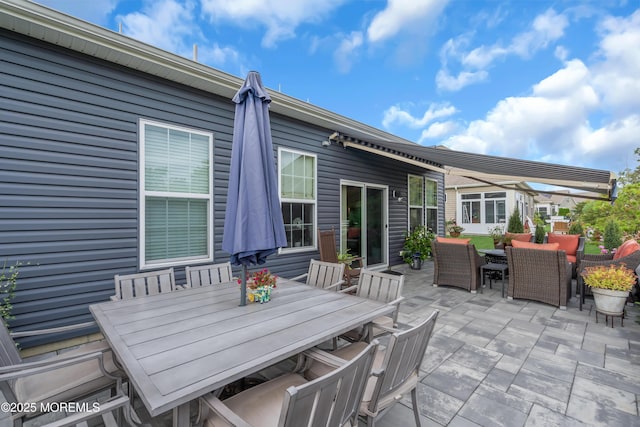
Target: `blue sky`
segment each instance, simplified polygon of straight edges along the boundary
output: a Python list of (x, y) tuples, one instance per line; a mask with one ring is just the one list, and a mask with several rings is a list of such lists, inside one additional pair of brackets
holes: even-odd
[(640, 144), (640, 0), (528, 0), (507, 1), (454, 0), (38, 0), (42, 4), (116, 31), (121, 24), (123, 34), (191, 59), (194, 44), (198, 45), (198, 61), (242, 78), (251, 70), (259, 70), (267, 87), (424, 145), (444, 145), (457, 150), (619, 171), (638, 165), (633, 152)]

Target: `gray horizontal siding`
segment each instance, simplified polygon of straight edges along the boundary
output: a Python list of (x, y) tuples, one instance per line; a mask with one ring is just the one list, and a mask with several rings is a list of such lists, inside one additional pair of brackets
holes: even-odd
[[(0, 259), (26, 262), (20, 273), (11, 326), (17, 330), (57, 326), (91, 320), (87, 305), (108, 299), (113, 293), (113, 275), (138, 272), (138, 120), (142, 118), (208, 131), (214, 135), (213, 192), (214, 257), (216, 262), (228, 261), (228, 254), (221, 250), (231, 148), (234, 105), (231, 101), (0, 30), (0, 91), (0, 169), (2, 176), (0, 193)], [(318, 225), (324, 229), (339, 226), (340, 178), (390, 186), (390, 190), (406, 190), (407, 173), (425, 173), (421, 169), (368, 153), (336, 146), (322, 147), (321, 143), (334, 130), (315, 127), (274, 114), (271, 119), (274, 148), (285, 147), (315, 154), (318, 159)], [(390, 264), (401, 262), (398, 256), (407, 220), (407, 205), (391, 199), (389, 205)], [(318, 258), (318, 251), (271, 256), (266, 266), (281, 276), (289, 277), (305, 272), (310, 258)], [(28, 338), (20, 341), (24, 348), (71, 335)], [(178, 283), (184, 280), (183, 269), (176, 269)]]

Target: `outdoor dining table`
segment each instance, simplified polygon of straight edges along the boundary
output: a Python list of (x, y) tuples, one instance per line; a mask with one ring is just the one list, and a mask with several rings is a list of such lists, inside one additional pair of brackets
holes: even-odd
[(324, 290), (279, 278), (270, 302), (239, 305), (239, 287), (236, 282), (179, 290), (174, 292), (91, 305), (90, 309), (102, 332), (150, 415), (154, 417), (173, 409), (173, 426), (189, 425), (189, 402), (224, 386), (292, 356), (361, 325), (366, 325), (376, 318), (391, 313), (393, 306), (347, 294)]

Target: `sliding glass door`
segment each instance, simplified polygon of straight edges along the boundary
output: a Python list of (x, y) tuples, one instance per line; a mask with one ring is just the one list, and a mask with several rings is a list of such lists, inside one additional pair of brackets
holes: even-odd
[(349, 250), (352, 255), (364, 257), (365, 266), (388, 265), (387, 236), (387, 188), (364, 183), (344, 182), (341, 185), (341, 234), (340, 243), (341, 251)]

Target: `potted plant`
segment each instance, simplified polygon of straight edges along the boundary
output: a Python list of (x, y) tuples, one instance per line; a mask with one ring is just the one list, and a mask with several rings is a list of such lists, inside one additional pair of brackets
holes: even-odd
[(455, 219), (450, 219), (452, 220), (447, 221), (447, 229), (451, 237), (459, 237), (461, 233), (465, 229), (461, 226), (457, 225), (457, 224)]
[(504, 226), (502, 225), (497, 225), (489, 228), (489, 234), (491, 238), (492, 238), (494, 243), (494, 247), (496, 247), (502, 240), (504, 236)]
[(584, 280), (586, 286), (590, 286), (594, 295), (594, 299), (597, 311), (606, 315), (618, 316), (623, 314), (625, 304), (631, 290), (636, 282), (637, 278), (634, 272), (623, 264), (616, 265), (612, 264), (605, 266), (586, 267), (581, 274)]
[(431, 255), (431, 242), (433, 238), (433, 233), (423, 226), (416, 226), (412, 232), (406, 234), (402, 255), (404, 261), (413, 269), (420, 269), (424, 260)]
[[(277, 276), (270, 273), (268, 269), (263, 269), (252, 274), (248, 275), (246, 282), (249, 291), (247, 296), (250, 302), (258, 302), (262, 303), (270, 301), (272, 289), (276, 287), (277, 280)], [(237, 283), (241, 283), (240, 278)]]

